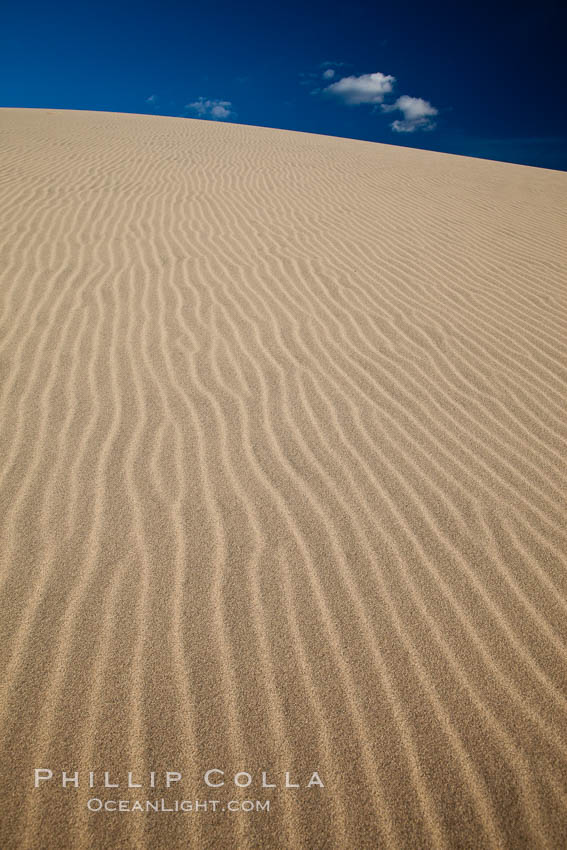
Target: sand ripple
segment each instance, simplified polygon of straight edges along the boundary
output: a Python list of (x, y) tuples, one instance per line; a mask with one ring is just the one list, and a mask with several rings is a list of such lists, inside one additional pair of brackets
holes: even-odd
[[(556, 172), (321, 136), (202, 121), (99, 113), (1, 109), (0, 328), (2, 682), (0, 754), (3, 776), (1, 848), (440, 848), (560, 848), (567, 837), (567, 598), (565, 498), (566, 447), (565, 174)], [(84, 806), (93, 791), (32, 786), (36, 766), (71, 771), (184, 771), (183, 799), (214, 799), (201, 780), (205, 768), (298, 776), (303, 784), (318, 770), (326, 789), (231, 792), (235, 798), (272, 800), (271, 814), (93, 815)]]

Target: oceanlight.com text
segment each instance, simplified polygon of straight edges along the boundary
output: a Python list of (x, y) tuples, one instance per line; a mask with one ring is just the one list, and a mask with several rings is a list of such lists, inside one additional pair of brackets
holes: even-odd
[(90, 812), (97, 813), (131, 813), (135, 812), (146, 813), (152, 812), (159, 813), (176, 813), (197, 814), (203, 812), (227, 813), (242, 812), (270, 812), (270, 800), (230, 800), (226, 802), (218, 800), (177, 800), (169, 801), (162, 798), (158, 800), (103, 800), (99, 798), (92, 798), (87, 801), (87, 807)]

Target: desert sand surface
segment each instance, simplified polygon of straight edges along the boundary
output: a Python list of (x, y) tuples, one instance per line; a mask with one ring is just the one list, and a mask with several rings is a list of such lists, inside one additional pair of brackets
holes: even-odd
[[(565, 239), (567, 175), (552, 171), (331, 137), (187, 119), (76, 111), (0, 110), (1, 190), (1, 666), (1, 848), (124, 848), (402, 848), (561, 848), (567, 846), (567, 594), (565, 501), (567, 342)], [(88, 811), (90, 801), (219, 801), (219, 811)], [(270, 801), (270, 811), (228, 812), (230, 800)], [(203, 782), (206, 769), (224, 770), (226, 785), (214, 789)], [(62, 787), (62, 771), (78, 773), (79, 787)], [(243, 771), (252, 777), (249, 787), (235, 787), (232, 777)], [(182, 780), (165, 788), (165, 771), (182, 773)], [(34, 787), (34, 769), (53, 772)]]

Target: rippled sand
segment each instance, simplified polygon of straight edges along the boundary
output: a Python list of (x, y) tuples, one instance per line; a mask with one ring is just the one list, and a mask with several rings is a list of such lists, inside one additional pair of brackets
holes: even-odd
[[(567, 174), (331, 137), (193, 120), (103, 113), (8, 109), (0, 111), (0, 208), (2, 551), (1, 848), (306, 848), (561, 848), (567, 844), (567, 594), (565, 501), (566, 389), (565, 233)], [(271, 800), (270, 813), (89, 813), (86, 802), (93, 799)], [(202, 774), (212, 768), (253, 775), (250, 788), (206, 788)], [(121, 789), (88, 788), (88, 770), (120, 777)], [(183, 772), (183, 782), (168, 791), (161, 783), (164, 770)], [(61, 771), (80, 771), (80, 788), (61, 788)], [(33, 788), (33, 768), (52, 769), (53, 779)], [(124, 788), (127, 771), (144, 778), (142, 790)], [(316, 770), (326, 787), (304, 787)], [(159, 788), (148, 788), (149, 771), (157, 771)], [(300, 789), (283, 789), (286, 770)], [(261, 789), (262, 770), (278, 788)]]

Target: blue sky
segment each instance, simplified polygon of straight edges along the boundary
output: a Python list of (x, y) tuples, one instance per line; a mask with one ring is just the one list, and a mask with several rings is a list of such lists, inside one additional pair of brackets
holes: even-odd
[(398, 2), (391, 4), (305, 0), (249, 2), (120, 2), (12, 2), (3, 10), (0, 41), (0, 105), (8, 106), (70, 108), (187, 116), (343, 136), (567, 170), (567, 112), (565, 108), (564, 38), (566, 20), (559, 2), (521, 3)]

